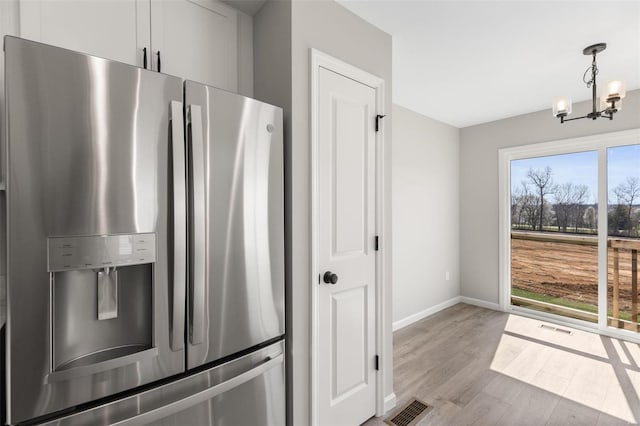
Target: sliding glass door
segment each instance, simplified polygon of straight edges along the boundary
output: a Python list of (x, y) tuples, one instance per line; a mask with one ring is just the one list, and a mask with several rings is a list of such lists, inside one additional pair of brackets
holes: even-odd
[(609, 148), (607, 154), (608, 190), (608, 207), (607, 211), (608, 225), (608, 277), (607, 300), (609, 313), (608, 318), (608, 325), (638, 332), (638, 253), (640, 246), (640, 144), (626, 146)]
[(589, 151), (576, 153), (511, 160), (511, 304), (591, 322), (598, 323), (598, 258), (597, 215), (598, 151)]
[(536, 311), (538, 315), (610, 331), (622, 329), (640, 339), (640, 289), (638, 285), (638, 253), (640, 249), (640, 129), (576, 139), (510, 148), (500, 150), (500, 253), (501, 305), (506, 309)]

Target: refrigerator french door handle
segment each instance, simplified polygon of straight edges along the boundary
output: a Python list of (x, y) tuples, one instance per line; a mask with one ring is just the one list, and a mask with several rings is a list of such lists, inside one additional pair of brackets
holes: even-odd
[(203, 133), (201, 105), (189, 105), (188, 116), (189, 123), (190, 165), (192, 175), (190, 177), (192, 194), (191, 227), (191, 248), (190, 253), (192, 269), (190, 276), (190, 318), (189, 337), (192, 345), (202, 344), (204, 333), (206, 260), (205, 253), (205, 182)]
[(274, 358), (267, 359), (262, 363), (250, 370), (244, 372), (228, 380), (182, 399), (152, 410), (140, 414), (112, 424), (110, 426), (123, 426), (146, 425), (165, 418), (171, 415), (188, 409), (213, 398), (221, 394), (237, 387), (255, 378), (264, 374), (268, 371), (284, 362), (284, 355), (280, 354)]
[(183, 102), (171, 101), (170, 106), (170, 118), (171, 128), (170, 133), (172, 149), (173, 201), (173, 287), (172, 314), (172, 329), (170, 345), (173, 351), (178, 351), (184, 349), (185, 303), (187, 261), (186, 256), (187, 235), (186, 224), (186, 181), (183, 110)]

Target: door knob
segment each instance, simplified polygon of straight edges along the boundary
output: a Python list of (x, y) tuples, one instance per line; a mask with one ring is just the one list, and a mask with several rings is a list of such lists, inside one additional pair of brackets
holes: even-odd
[(329, 271), (326, 271), (323, 277), (323, 281), (328, 284), (335, 284), (338, 282), (338, 278), (337, 274), (335, 274)]

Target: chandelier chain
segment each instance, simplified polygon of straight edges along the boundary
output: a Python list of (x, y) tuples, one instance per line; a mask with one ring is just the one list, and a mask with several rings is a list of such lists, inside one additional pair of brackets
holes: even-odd
[[(592, 64), (589, 68), (587, 68), (583, 75), (583, 81), (587, 86), (587, 88), (591, 88), (592, 85), (595, 81), (595, 77), (598, 75), (599, 71), (596, 64), (595, 55)], [(591, 77), (588, 81), (587, 79), (587, 75), (590, 71), (591, 73)]]

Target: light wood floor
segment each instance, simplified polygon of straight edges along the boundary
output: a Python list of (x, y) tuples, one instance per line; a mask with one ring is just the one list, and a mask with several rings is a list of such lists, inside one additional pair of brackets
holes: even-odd
[[(640, 421), (640, 345), (572, 329), (571, 335), (541, 327), (542, 321), (485, 309), (464, 304), (459, 304), (394, 333), (394, 386), (400, 408), (413, 396), (434, 407), (419, 425), (602, 425), (635, 424)], [(383, 425), (383, 418), (371, 418), (365, 425)]]

